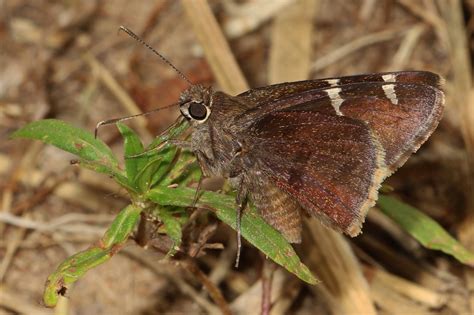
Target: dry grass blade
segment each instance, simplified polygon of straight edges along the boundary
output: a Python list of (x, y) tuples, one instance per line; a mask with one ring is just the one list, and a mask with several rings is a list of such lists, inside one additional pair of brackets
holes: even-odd
[(143, 251), (138, 248), (124, 248), (121, 253), (125, 254), (141, 263), (152, 271), (158, 276), (164, 277), (176, 285), (177, 288), (184, 294), (188, 296), (192, 299), (209, 314), (214, 315), (222, 314), (221, 313), (218, 307), (208, 301), (203, 297), (189, 284), (183, 279), (181, 273), (177, 272), (173, 267), (164, 263), (157, 264), (156, 260), (149, 256), (143, 255)]
[(364, 0), (361, 6), (360, 7), (359, 13), (358, 15), (359, 19), (365, 22), (366, 21), (372, 16), (374, 9), (377, 3), (377, 0)]
[(355, 52), (368, 46), (383, 42), (392, 40), (404, 34), (407, 30), (392, 29), (388, 29), (383, 31), (374, 33), (360, 37), (332, 51), (326, 55), (319, 58), (312, 64), (311, 69), (312, 72), (318, 72), (332, 64), (337, 62), (343, 58)]
[[(15, 291), (7, 287), (2, 285), (0, 288), (0, 307), (8, 309), (18, 314), (24, 314), (47, 315), (52, 315), (54, 311), (45, 309), (45, 308), (38, 304), (36, 305), (30, 302), (30, 297), (25, 296), (21, 296)], [(0, 312), (2, 311), (0, 308)]]
[[(231, 303), (231, 309), (235, 315), (240, 315), (252, 314), (259, 313), (255, 311), (260, 310), (261, 306), (262, 287), (262, 280), (259, 280), (253, 284), (253, 285), (236, 299)], [(288, 281), (287, 273), (280, 269), (278, 269), (274, 272), (272, 283), (270, 296), (271, 300), (271, 304), (275, 303), (282, 295), (284, 291), (285, 285)]]
[(420, 305), (397, 292), (392, 290), (384, 284), (379, 282), (374, 282), (371, 287), (372, 295), (376, 304), (381, 308), (382, 314), (399, 315), (422, 315), (433, 314), (429, 313), (429, 309)]
[(388, 67), (387, 71), (395, 71), (399, 69), (404, 69), (408, 63), (413, 52), (421, 36), (427, 29), (424, 24), (418, 24), (411, 28), (406, 34), (402, 42), (394, 56), (389, 68)]
[(408, 298), (413, 301), (423, 304), (427, 307), (432, 308), (439, 308), (445, 305), (447, 299), (444, 295), (399, 277), (379, 269), (365, 267), (365, 272), (370, 274), (371, 282), (371, 286), (381, 286), (389, 288), (395, 292)]
[[(331, 310), (336, 313), (340, 308), (346, 313), (353, 312), (363, 314), (376, 314), (371, 298), (368, 285), (363, 276), (362, 271), (350, 247), (342, 236), (337, 233), (328, 230), (313, 220), (310, 224), (314, 242), (312, 251), (317, 251), (320, 259), (325, 264), (315, 263), (318, 267), (317, 272), (329, 289), (329, 294), (333, 295), (338, 306)], [(272, 83), (308, 79), (311, 56), (311, 40), (313, 20), (317, 1), (309, 0), (297, 1), (297, 2), (278, 14), (273, 24), (272, 41), (269, 75)], [(298, 44), (295, 50), (295, 42)]]
[[(85, 57), (86, 62), (87, 62), (93, 71), (99, 78), (101, 82), (105, 85), (118, 100), (123, 106), (129, 115), (138, 115), (142, 113), (138, 106), (135, 102), (121, 86), (109, 71), (91, 54), (87, 54)], [(146, 127), (148, 123), (144, 117), (139, 116), (135, 118), (135, 120), (139, 128), (140, 134), (144, 136), (146, 141), (152, 138)]]
[[(472, 57), (474, 50), (474, 0), (335, 0), (249, 0), (115, 1), (106, 5), (104, 1), (37, 1), (16, 0), (2, 2), (0, 15), (5, 21), (0, 49), (0, 144), (0, 314), (121, 314), (194, 313), (221, 314), (229, 308), (235, 314), (316, 314), (372, 313), (374, 304), (379, 315), (408, 314), (474, 314), (474, 272), (441, 253), (425, 249), (399, 226), (378, 211), (370, 210), (362, 235), (350, 240), (318, 227), (312, 232), (305, 228), (303, 244), (294, 247), (305, 264), (324, 282), (312, 287), (278, 267), (272, 282), (263, 280), (262, 256), (257, 249), (246, 247), (243, 251), (241, 268), (235, 269), (236, 238), (233, 230), (190, 209), (192, 225), (186, 224), (181, 250), (171, 260), (185, 262), (184, 255), (198, 253), (193, 259), (202, 272), (196, 276), (187, 268), (158, 264), (173, 243), (164, 234), (169, 231), (147, 216), (142, 219), (149, 224), (149, 243), (140, 244), (158, 251), (154, 253), (134, 248), (134, 260), (119, 254), (110, 262), (86, 275), (67, 295), (70, 299), (63, 309), (46, 310), (40, 301), (45, 278), (66, 256), (97, 242), (107, 223), (129, 200), (128, 192), (109, 177), (68, 164), (70, 156), (42, 144), (7, 139), (10, 133), (30, 122), (45, 118), (56, 118), (91, 131), (99, 120), (140, 113), (146, 104), (161, 107), (175, 102), (188, 85), (158, 59), (142, 60), (151, 53), (117, 30), (120, 24), (127, 25), (141, 37), (167, 55), (193, 83), (214, 84), (220, 90), (235, 94), (248, 89), (244, 74), (252, 86), (263, 86), (274, 82), (385, 71), (414, 70), (432, 71), (445, 77), (446, 107), (443, 121), (424, 146), (403, 167), (387, 180), (393, 194), (428, 214), (449, 231), (456, 232), (464, 246), (474, 250), (474, 100)], [(169, 110), (145, 119), (139, 118), (131, 124), (145, 141), (149, 140), (147, 132), (163, 130), (179, 112)], [(123, 165), (122, 142), (115, 126), (108, 126), (101, 134)], [(218, 223), (217, 233), (195, 233)], [(300, 4), (317, 2), (317, 8), (302, 10)], [(363, 278), (351, 248), (362, 266)], [(180, 175), (186, 178), (191, 167)], [(145, 264), (136, 261), (147, 256)]]
[(401, 246), (407, 250), (407, 251), (412, 253), (420, 250), (421, 245), (415, 240), (411, 237), (395, 223), (386, 216), (377, 208), (374, 208), (369, 211), (367, 219), (383, 229), (387, 233)]
[(182, 1), (182, 4), (197, 36), (205, 52), (206, 56), (218, 83), (225, 92), (234, 95), (241, 93), (248, 89), (248, 85), (215, 18), (206, 0), (196, 0), (192, 1)]
[[(468, 173), (464, 184), (466, 193), (467, 217), (459, 229), (458, 233), (461, 241), (470, 251), (474, 250), (474, 144), (474, 120), (472, 79), (471, 62), (468, 42), (466, 36), (467, 33), (464, 22), (462, 4), (460, 0), (442, 1), (442, 0), (437, 2), (443, 15), (447, 29), (450, 51), (450, 57), (453, 69), (453, 86), (454, 106), (450, 110), (453, 115), (460, 120), (461, 133), (463, 137), (466, 148), (466, 156), (468, 163)], [(467, 286), (469, 290), (469, 300), (471, 312), (474, 312), (474, 271), (470, 268), (464, 267), (464, 274)]]
[(319, 1), (302, 1), (298, 0), (293, 4), (289, 5), (286, 9), (277, 14), (273, 22), (272, 33), (272, 46), (270, 51), (269, 70), (269, 84), (308, 79), (311, 61), (312, 43), (311, 39), (314, 15)]
[[(43, 149), (44, 145), (40, 143), (36, 143), (30, 146), (18, 165), (17, 169), (14, 171), (8, 188), (3, 191), (2, 213), (6, 215), (10, 214), (11, 208), (11, 202), (12, 200), (10, 196), (13, 192), (11, 187), (14, 186), (23, 179), (27, 178), (38, 156), (39, 152)], [(0, 283), (3, 282), (5, 276), (16, 253), (26, 233), (26, 229), (22, 228), (16, 230), (10, 235), (11, 239), (10, 239), (4, 256), (0, 264)], [(3, 234), (4, 224), (0, 221), (0, 234)]]
[(373, 304), (368, 284), (362, 273), (361, 267), (351, 249), (348, 243), (342, 235), (321, 225), (320, 223), (314, 220), (307, 220), (307, 230), (310, 231), (311, 240), (308, 240), (312, 247), (309, 265), (321, 279), (329, 297), (327, 302), (332, 311), (336, 314), (340, 312), (343, 314), (377, 314)]
[(225, 1), (224, 4), (227, 10), (232, 17), (224, 25), (225, 34), (230, 38), (236, 38), (254, 30), (292, 2), (296, 0), (278, 0), (274, 1), (262, 0), (257, 1), (253, 1), (237, 5), (230, 1)]
[(415, 261), (406, 255), (400, 255), (399, 251), (385, 244), (379, 239), (369, 234), (360, 237), (358, 243), (368, 250), (377, 261), (380, 264), (389, 269), (395, 270), (404, 277), (411, 279), (416, 278), (418, 283), (429, 288), (435, 288), (439, 290), (446, 290), (451, 284), (445, 279), (433, 274), (425, 264), (421, 264), (419, 261)]
[[(433, 27), (441, 40), (442, 44), (446, 46), (448, 45), (449, 37), (446, 31), (445, 27), (444, 22), (440, 17), (430, 10), (419, 5), (415, 1), (405, 0), (398, 0), (398, 2), (412, 13), (420, 18)], [(447, 1), (441, 0), (446, 3), (450, 2), (452, 3), (455, 1)]]
[[(98, 211), (102, 210), (106, 202), (103, 194), (100, 190), (106, 191), (118, 196), (126, 196), (122, 191), (121, 193), (119, 186), (112, 181), (105, 181), (102, 175), (81, 170), (78, 182), (73, 182), (71, 181), (62, 183), (52, 191), (52, 194), (70, 203), (82, 206), (88, 209)], [(18, 179), (20, 183), (28, 187), (36, 187), (45, 180), (46, 174), (40, 171), (33, 170), (33, 171), (28, 172), (28, 178), (24, 177)], [(120, 208), (124, 203), (116, 199), (112, 199), (107, 201), (110, 207), (114, 207)], [(0, 167), (0, 175), (4, 175), (8, 169)], [(0, 161), (5, 157), (0, 154)], [(16, 206), (11, 211), (15, 213)], [(8, 208), (4, 206), (3, 209)], [(112, 206), (110, 204), (112, 202)]]

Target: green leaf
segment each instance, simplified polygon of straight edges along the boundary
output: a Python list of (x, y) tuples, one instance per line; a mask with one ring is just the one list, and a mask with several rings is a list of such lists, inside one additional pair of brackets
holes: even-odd
[(76, 155), (84, 160), (92, 162), (96, 162), (111, 169), (111, 172), (120, 173), (118, 166), (118, 162), (109, 147), (99, 139), (95, 139), (92, 134), (59, 120), (50, 119), (33, 122), (20, 129), (12, 134), (11, 138), (21, 138), (36, 139), (55, 146), (61, 149)]
[(89, 270), (107, 261), (120, 250), (127, 239), (132, 232), (140, 216), (141, 209), (132, 205), (129, 205), (121, 211), (98, 244), (76, 254), (68, 258), (48, 277), (43, 297), (45, 305), (49, 307), (54, 307), (57, 303), (59, 296), (64, 295), (71, 285), (78, 280)]
[(159, 216), (164, 225), (166, 229), (166, 234), (170, 237), (173, 242), (173, 248), (168, 252), (167, 256), (173, 256), (181, 245), (182, 237), (182, 227), (179, 219), (174, 217), (173, 214), (168, 207), (159, 207)]
[(132, 185), (129, 180), (122, 172), (118, 173), (117, 173), (108, 167), (95, 162), (93, 162), (87, 161), (82, 159), (77, 162), (78, 165), (87, 169), (89, 169), (98, 173), (101, 173), (106, 174), (112, 177), (117, 183), (130, 192), (133, 192), (138, 193), (136, 187), (132, 186)]
[[(252, 209), (246, 209), (242, 215), (241, 226), (242, 236), (271, 259), (291, 272), (307, 283), (316, 284), (318, 281), (301, 261), (290, 244), (284, 238), (281, 234), (268, 224)], [(234, 229), (236, 224), (236, 206), (234, 198), (229, 196), (208, 191), (204, 191), (200, 197), (196, 206), (212, 210), (220, 220), (229, 225)], [(161, 205), (170, 205), (184, 207), (192, 205), (195, 193), (195, 190), (188, 188), (179, 188), (173, 189), (160, 186), (151, 190), (147, 193), (146, 197), (155, 202)]]
[(201, 170), (196, 162), (195, 156), (191, 152), (183, 151), (180, 155), (173, 168), (169, 172), (165, 178), (161, 181), (160, 180), (160, 185), (165, 186), (176, 183), (184, 186), (190, 183), (194, 182), (198, 182), (201, 176)]
[(129, 205), (120, 212), (114, 220), (111, 225), (105, 233), (103, 237), (100, 242), (102, 248), (108, 248), (116, 245), (125, 242), (135, 227), (139, 219), (142, 209), (136, 206)]
[(384, 213), (398, 224), (413, 237), (424, 246), (430, 249), (439, 250), (454, 257), (459, 261), (467, 265), (474, 266), (474, 254), (470, 252), (465, 248), (435, 221), (423, 213), (419, 210), (392, 197), (380, 195), (378, 200), (378, 204), (383, 213)]
[(179, 158), (180, 150), (175, 146), (167, 142), (169, 140), (177, 140), (181, 135), (189, 126), (186, 120), (180, 119), (165, 132), (155, 138), (153, 142), (145, 149), (151, 153), (156, 152), (156, 154), (160, 156), (160, 163), (159, 167), (154, 166), (154, 168), (149, 171), (153, 170), (151, 180), (147, 180), (148, 188), (155, 186), (167, 178), (167, 174), (174, 169), (174, 165)]
[(162, 165), (162, 161), (163, 157), (159, 154), (155, 157), (148, 157), (149, 160), (147, 164), (140, 169), (134, 180), (135, 181), (141, 192), (148, 191), (155, 181), (153, 178), (157, 171)]
[(161, 159), (160, 162), (159, 168), (156, 169), (151, 178), (149, 187), (154, 186), (159, 183), (166, 178), (168, 173), (173, 169), (174, 165), (178, 158), (179, 153), (179, 149), (174, 146), (166, 145), (163, 149), (159, 151), (159, 155)]
[(79, 252), (65, 260), (48, 278), (43, 296), (43, 301), (47, 307), (55, 307), (60, 296), (64, 296), (71, 285), (78, 280), (89, 270), (98, 265), (103, 263), (109, 259), (111, 255), (111, 250), (105, 250), (95, 247)]
[(127, 175), (130, 181), (134, 180), (138, 172), (145, 166), (148, 161), (148, 157), (144, 155), (140, 156), (134, 156), (143, 153), (144, 148), (139, 137), (132, 129), (125, 125), (117, 122), (117, 127), (122, 135), (124, 139), (124, 145), (125, 167)]

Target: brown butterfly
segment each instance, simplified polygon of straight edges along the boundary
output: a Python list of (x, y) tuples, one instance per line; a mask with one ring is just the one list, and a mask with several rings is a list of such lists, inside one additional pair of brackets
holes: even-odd
[(186, 77), (167, 60), (129, 30), (122, 26), (123, 30), (149, 48), (175, 69), (192, 86), (180, 96), (179, 105), (182, 114), (192, 126), (192, 136), (188, 147), (194, 153), (205, 176), (224, 176), (237, 189), (238, 229), (240, 235), (240, 215), (248, 200), (252, 202), (267, 222), (281, 232), (288, 241), (297, 243), (301, 241), (302, 214), (307, 213), (318, 218), (327, 226), (352, 236), (359, 234), (367, 212), (376, 202), (378, 190), (383, 180), (401, 166), (427, 139), (438, 125), (443, 113), (444, 95), (441, 89), (442, 79), (436, 74), (424, 71), (407, 71), (360, 75), (285, 83), (253, 89), (239, 95), (233, 96), (191, 83)]
[(180, 108), (182, 115), (188, 119), (192, 127), (191, 149), (195, 154), (204, 174), (210, 176), (218, 175), (227, 178), (237, 190), (237, 203), (242, 211), (248, 198), (253, 203), (266, 221), (282, 233), (289, 242), (301, 241), (301, 214), (305, 212), (320, 219), (326, 225), (352, 236), (358, 235), (367, 212), (375, 203), (379, 187), (384, 179), (405, 163), (409, 156), (423, 144), (439, 123), (443, 111), (444, 95), (440, 88), (441, 78), (434, 73), (419, 71), (407, 71), (362, 75), (278, 84), (250, 90), (235, 97), (200, 86), (192, 86), (180, 96)]

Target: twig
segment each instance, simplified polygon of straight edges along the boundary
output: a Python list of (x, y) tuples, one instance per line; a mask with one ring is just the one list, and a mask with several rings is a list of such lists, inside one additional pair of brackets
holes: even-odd
[[(262, 279), (256, 282), (248, 289), (231, 303), (231, 309), (235, 315), (240, 315), (255, 314), (256, 310), (260, 309), (261, 305), (262, 287)], [(285, 289), (285, 286), (288, 281), (288, 276), (283, 270), (279, 268), (274, 272), (272, 284), (271, 289), (271, 299), (270, 303), (272, 304), (279, 300), (284, 293)]]
[(263, 257), (264, 261), (263, 263), (262, 276), (261, 278), (262, 282), (262, 294), (261, 311), (261, 315), (269, 315), (272, 306), (271, 299), (271, 291), (274, 272), (277, 266), (270, 261)]
[(149, 11), (148, 17), (145, 20), (144, 26), (143, 26), (141, 31), (139, 33), (142, 38), (145, 38), (152, 30), (155, 25), (158, 21), (162, 13), (167, 12), (167, 11), (168, 6), (173, 2), (169, 1), (159, 1), (155, 3), (155, 4)]
[(103, 227), (94, 227), (89, 224), (71, 224), (71, 222), (77, 223), (78, 222), (100, 222), (109, 223), (113, 220), (114, 216), (108, 215), (89, 215), (78, 213), (73, 213), (64, 215), (48, 223), (44, 223), (6, 213), (0, 213), (0, 222), (10, 224), (18, 227), (46, 232), (52, 232), (56, 230), (59, 230), (67, 232), (78, 232), (85, 233), (102, 234), (105, 228)]
[[(8, 240), (8, 245), (3, 258), (0, 265), (0, 283), (2, 283), (10, 265), (14, 257), (16, 252), (24, 237), (26, 233), (26, 229), (21, 228), (14, 231), (10, 234), (10, 238)], [(4, 214), (0, 213), (0, 215), (11, 215), (8, 213)]]
[[(29, 176), (34, 163), (34, 161), (44, 146), (41, 142), (37, 142), (30, 145), (24, 154), (18, 164), (12, 166), (15, 167), (10, 176), (3, 192), (2, 201), (2, 206), (1, 211), (6, 212), (11, 212), (11, 205), (13, 201), (13, 193), (16, 189), (16, 187), (22, 180), (26, 180), (26, 176), (24, 176), (27, 172)], [(4, 226), (0, 224), (0, 235), (3, 231)], [(28, 176), (28, 180), (31, 178)]]
[(208, 301), (204, 298), (190, 285), (184, 280), (182, 278), (181, 274), (171, 269), (172, 267), (164, 263), (158, 263), (153, 259), (143, 254), (143, 250), (136, 248), (125, 248), (119, 253), (125, 254), (130, 257), (141, 263), (152, 271), (157, 275), (165, 278), (169, 281), (175, 284), (178, 289), (184, 294), (188, 296), (196, 302), (200, 306), (209, 314), (213, 315), (217, 315), (221, 314), (220, 309)]
[(219, 285), (224, 279), (230, 271), (235, 261), (236, 242), (235, 237), (231, 237), (228, 242), (223, 251), (222, 250), (216, 264), (213, 267), (208, 277), (215, 285)]
[(34, 195), (27, 199), (12, 208), (11, 213), (18, 215), (30, 208), (38, 205), (45, 201), (48, 197), (59, 185), (63, 183), (71, 177), (71, 170), (70, 167), (68, 171), (62, 172), (60, 176), (47, 176), (46, 179), (52, 179), (52, 183), (51, 183), (46, 187), (46, 183), (44, 182), (40, 185), (39, 189)]
[(279, 315), (290, 314), (289, 310), (292, 305), (297, 297), (300, 291), (303, 286), (303, 282), (296, 278), (291, 278), (286, 281), (284, 291), (280, 298), (272, 304), (271, 315)]
[[(61, 242), (78, 243), (85, 243), (89, 244), (93, 242), (97, 241), (97, 234), (89, 234), (79, 233), (73, 234), (65, 232), (59, 231), (55, 231), (54, 239), (49, 238), (45, 238), (41, 236), (42, 232), (38, 231), (28, 236), (20, 245), (19, 243), (19, 248), (24, 249), (36, 249), (45, 248), (49, 247), (54, 246)], [(0, 240), (0, 249), (6, 248), (10, 242), (7, 240)], [(31, 235), (39, 236), (41, 237), (35, 237)]]
[(213, 284), (210, 280), (201, 270), (194, 262), (195, 261), (188, 259), (185, 264), (180, 263), (184, 268), (188, 270), (191, 274), (199, 280), (206, 289), (209, 294), (214, 301), (219, 307), (222, 313), (226, 315), (230, 315), (231, 313), (229, 306), (222, 293), (218, 287)]

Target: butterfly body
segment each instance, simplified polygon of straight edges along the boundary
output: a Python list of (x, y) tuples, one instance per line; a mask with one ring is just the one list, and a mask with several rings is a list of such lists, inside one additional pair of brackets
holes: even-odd
[(422, 144), (435, 129), (442, 115), (444, 99), (440, 86), (441, 80), (439, 76), (429, 72), (411, 71), (353, 76), (285, 83), (250, 90), (237, 96), (232, 96), (199, 86), (193, 86), (182, 94), (180, 101), (181, 112), (190, 122), (193, 128), (191, 145), (205, 176), (219, 175), (227, 178), (237, 190), (237, 204), (243, 204), (247, 198), (254, 204), (266, 221), (277, 229), (291, 242), (299, 242), (301, 235), (301, 215), (305, 212), (320, 219), (324, 224), (352, 236), (359, 234), (368, 209), (375, 204), (378, 189), (382, 181), (405, 162), (408, 157)]

